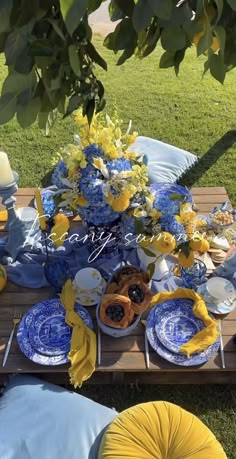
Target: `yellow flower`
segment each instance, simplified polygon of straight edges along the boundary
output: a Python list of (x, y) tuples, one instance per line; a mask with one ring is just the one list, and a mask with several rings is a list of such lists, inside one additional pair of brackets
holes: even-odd
[(86, 207), (88, 204), (88, 203), (85, 197), (81, 195), (81, 197), (80, 195), (77, 199), (77, 204), (82, 207)]
[(124, 153), (124, 158), (126, 159), (130, 159), (132, 162), (132, 160), (136, 160), (137, 158), (137, 154), (134, 152), (128, 152), (128, 151)]
[(156, 209), (152, 209), (150, 213), (150, 215), (154, 220), (158, 221), (161, 217), (162, 216), (161, 212), (157, 211)]
[(115, 145), (112, 144), (110, 145), (103, 146), (104, 151), (106, 155), (107, 156), (111, 159), (117, 159), (119, 156), (118, 150), (115, 146)]
[(110, 205), (115, 212), (122, 212), (126, 210), (129, 206), (130, 202), (130, 193), (126, 191), (125, 191), (116, 197), (111, 194), (113, 193), (109, 193), (107, 199), (108, 204)]
[(104, 163), (102, 159), (103, 158), (99, 158), (95, 157), (93, 159), (93, 163), (94, 167), (100, 170), (101, 170), (104, 165)]

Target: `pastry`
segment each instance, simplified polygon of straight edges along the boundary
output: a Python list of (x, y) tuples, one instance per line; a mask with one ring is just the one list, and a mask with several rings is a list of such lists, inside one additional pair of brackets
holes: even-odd
[(134, 318), (134, 312), (131, 306), (131, 301), (128, 297), (118, 294), (105, 294), (101, 303), (100, 308), (100, 319), (104, 324), (114, 328), (127, 328), (132, 322)]
[(106, 292), (107, 294), (111, 294), (116, 293), (118, 292), (119, 288), (118, 284), (116, 282), (112, 282), (109, 284), (108, 285)]
[(145, 311), (148, 307), (151, 301), (153, 294), (149, 289), (147, 285), (137, 276), (133, 276), (132, 279), (128, 280), (120, 292), (121, 295), (123, 295), (131, 300), (131, 308), (136, 314), (140, 314)]

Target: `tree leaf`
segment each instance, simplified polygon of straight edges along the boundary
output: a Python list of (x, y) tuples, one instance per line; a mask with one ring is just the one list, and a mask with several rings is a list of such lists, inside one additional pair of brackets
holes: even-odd
[(36, 73), (33, 70), (31, 73), (27, 74), (23, 74), (17, 73), (15, 72), (8, 75), (3, 84), (2, 89), (2, 94), (13, 93), (17, 95), (28, 89), (34, 89), (37, 83)]
[(220, 53), (222, 57), (222, 59), (224, 59), (224, 55), (226, 39), (226, 34), (225, 29), (221, 26), (216, 26), (214, 29), (214, 33), (218, 40), (219, 40), (220, 46)]
[(227, 0), (227, 2), (234, 11), (236, 11), (236, 0)]
[(186, 49), (181, 49), (183, 50), (179, 50), (175, 53), (174, 60), (174, 65), (176, 76), (178, 76), (179, 72), (180, 65), (183, 60), (184, 60)]
[(78, 56), (77, 49), (75, 45), (71, 44), (68, 49), (69, 55), (69, 59), (71, 67), (76, 76), (81, 77), (81, 72), (80, 61)]
[(135, 231), (137, 235), (138, 233), (138, 235), (143, 233), (144, 231), (144, 226), (141, 220), (139, 219), (135, 219)]
[(38, 122), (39, 128), (45, 131), (46, 136), (48, 136), (51, 128), (55, 122), (57, 115), (57, 110), (54, 110), (50, 112), (39, 112), (38, 118)]
[(0, 33), (7, 32), (11, 29), (10, 20), (11, 12), (13, 5), (13, 0), (1, 0), (0, 3), (0, 19), (1, 17), (0, 24)]
[(173, 4), (172, 0), (149, 0), (145, 3), (148, 3), (154, 13), (158, 18), (165, 19), (170, 19), (172, 11), (173, 5)]
[(12, 93), (7, 93), (9, 94), (5, 94), (0, 97), (0, 125), (4, 124), (8, 122), (14, 117), (16, 110), (17, 101), (17, 97), (16, 95)]
[(149, 276), (150, 280), (151, 280), (155, 271), (155, 263), (150, 263), (147, 267), (147, 272)]
[(5, 49), (6, 63), (9, 67), (9, 65), (14, 65), (16, 60), (23, 54), (27, 47), (27, 38), (26, 34), (21, 30), (23, 29), (16, 29), (8, 35), (5, 45)]
[(105, 38), (104, 43), (104, 44), (107, 48), (112, 50), (116, 52), (117, 51), (124, 50), (130, 47), (132, 44), (137, 42), (137, 34), (133, 27), (132, 22), (130, 18), (125, 18), (117, 25), (115, 31), (111, 33)]
[(161, 68), (166, 68), (173, 67), (174, 65), (174, 59), (175, 53), (172, 53), (168, 51), (165, 51), (162, 55), (160, 59), (159, 66)]
[(218, 22), (222, 14), (224, 3), (224, 1), (222, 0), (215, 0), (215, 3), (217, 7), (218, 15), (217, 20)]
[(212, 76), (217, 80), (223, 84), (226, 74), (226, 67), (221, 57), (222, 56), (220, 56), (216, 54), (212, 54), (210, 58), (210, 71)]
[(142, 247), (142, 249), (147, 256), (154, 258), (156, 258), (156, 254), (154, 253), (150, 250), (145, 247), (146, 248)]
[(96, 100), (92, 99), (88, 101), (86, 108), (86, 113), (88, 120), (89, 125), (91, 125), (91, 124), (95, 110), (95, 101)]
[(139, 33), (146, 29), (150, 23), (153, 15), (153, 11), (148, 4), (146, 0), (139, 0), (137, 4), (135, 6), (134, 11), (132, 16), (132, 20), (134, 27), (135, 30)]
[(208, 22), (206, 28), (204, 35), (201, 37), (197, 46), (197, 56), (199, 56), (204, 53), (211, 48), (212, 40), (213, 40), (212, 29)]
[(32, 125), (35, 121), (37, 117), (40, 110), (41, 103), (40, 98), (35, 98), (30, 100), (30, 102), (26, 105), (17, 105), (17, 120), (20, 125), (22, 128), (26, 128)]
[(130, 17), (132, 16), (135, 5), (134, 1), (132, 0), (115, 0), (118, 6), (125, 15)]
[(65, 37), (60, 27), (59, 28), (59, 24), (57, 20), (49, 18), (49, 19), (46, 20), (52, 25), (52, 26), (55, 31), (62, 40), (65, 41)]
[(109, 6), (109, 13), (111, 21), (114, 22), (119, 20), (125, 18), (125, 13), (121, 10), (117, 4), (116, 0), (111, 0)]
[(66, 116), (67, 116), (73, 112), (73, 111), (77, 110), (80, 105), (81, 107), (82, 101), (82, 97), (76, 94), (75, 94), (70, 97), (66, 113), (65, 117)]
[(105, 70), (107, 71), (107, 64), (106, 62), (100, 55), (97, 51), (93, 44), (90, 42), (88, 42), (86, 46), (86, 50), (92, 60)]
[(64, 20), (66, 27), (71, 36), (75, 30), (76, 30), (84, 16), (86, 12), (87, 4), (87, 0), (60, 0), (60, 4), (62, 16)]
[(186, 47), (186, 36), (184, 30), (179, 26), (173, 27), (175, 26), (169, 26), (171, 27), (167, 27), (162, 31), (161, 38), (162, 47), (166, 50), (171, 52), (179, 50)]

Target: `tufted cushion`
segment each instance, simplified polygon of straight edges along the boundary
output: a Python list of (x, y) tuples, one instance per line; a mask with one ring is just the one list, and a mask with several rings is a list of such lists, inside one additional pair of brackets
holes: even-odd
[(192, 414), (173, 404), (165, 402), (151, 402), (138, 405), (127, 410), (118, 415), (109, 426), (104, 435), (100, 446), (99, 455), (99, 459), (190, 459), (227, 459), (222, 447), (213, 434), (199, 419)]
[(17, 376), (13, 378), (0, 399), (0, 459), (97, 459), (98, 450), (102, 434), (104, 430), (117, 414), (114, 410), (105, 407), (77, 394), (29, 376)]
[(147, 158), (148, 168), (148, 172), (150, 183), (173, 183), (179, 180), (186, 172), (189, 169), (196, 163), (198, 159), (195, 155), (174, 146), (166, 144), (160, 141), (152, 139), (147, 137), (139, 136), (130, 148), (130, 149), (144, 154)]

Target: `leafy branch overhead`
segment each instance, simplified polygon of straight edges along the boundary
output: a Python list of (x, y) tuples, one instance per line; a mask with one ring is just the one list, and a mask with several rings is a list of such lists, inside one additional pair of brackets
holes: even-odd
[[(0, 99), (0, 124), (8, 123), (15, 115), (21, 127), (28, 127), (37, 119), (40, 127), (48, 131), (59, 111), (65, 117), (81, 106), (90, 121), (94, 112), (102, 110), (105, 105), (103, 84), (96, 77), (96, 64), (107, 70), (106, 63), (96, 50), (92, 42), (92, 31), (89, 25), (89, 15), (97, 9), (105, 0), (0, 0), (0, 51), (5, 54), (8, 75), (4, 82)], [(159, 42), (164, 50), (160, 60), (160, 67), (165, 68), (173, 66), (177, 75), (188, 47), (196, 46), (197, 55), (206, 55), (204, 73), (209, 71), (213, 77), (223, 83), (227, 72), (236, 66), (236, 0), (112, 0), (108, 3), (111, 21), (119, 21), (114, 31), (107, 36), (104, 43), (108, 48), (119, 54), (118, 66), (133, 56), (144, 58), (154, 51)]]

